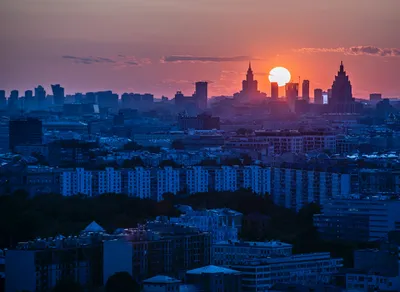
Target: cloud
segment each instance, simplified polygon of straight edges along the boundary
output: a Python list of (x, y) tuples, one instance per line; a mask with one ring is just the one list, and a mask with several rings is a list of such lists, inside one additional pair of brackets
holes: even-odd
[(117, 57), (110, 58), (104, 57), (94, 57), (92, 56), (86, 57), (67, 55), (62, 56), (63, 60), (64, 59), (70, 60), (77, 64), (93, 65), (94, 64), (107, 64), (111, 65), (115, 68), (124, 68), (134, 66), (138, 66), (151, 64), (151, 60), (146, 58), (144, 59), (137, 60), (136, 57), (132, 56), (121, 55), (117, 55)]
[(346, 55), (360, 56), (361, 55), (367, 56), (390, 57), (400, 57), (400, 48), (381, 48), (373, 46), (352, 46), (354, 47), (346, 48), (342, 47), (336, 48), (305, 48), (295, 49), (294, 52), (307, 53), (342, 53)]
[(248, 56), (244, 56), (222, 57), (201, 56), (181, 55), (172, 55), (170, 56), (164, 56), (161, 60), (162, 63), (181, 62), (189, 62), (193, 63), (200, 62), (204, 63), (211, 62), (215, 63), (224, 62), (238, 62), (254, 60), (258, 60), (258, 59)]

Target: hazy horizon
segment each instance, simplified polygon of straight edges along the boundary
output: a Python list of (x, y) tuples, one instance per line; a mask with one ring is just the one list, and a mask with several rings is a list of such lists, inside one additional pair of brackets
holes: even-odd
[(268, 74), (273, 67), (280, 66), (286, 67), (291, 72), (293, 80), (297, 82), (298, 78), (311, 80), (311, 88), (329, 89), (342, 59), (351, 80), (355, 97), (367, 97), (369, 93), (380, 92), (386, 97), (400, 97), (400, 38), (396, 37), (400, 26), (400, 1), (390, 0), (375, 1), (371, 0), (336, 1), (294, 0), (279, 1), (263, 0), (200, 0), (196, 1), (172, 0), (3, 0), (0, 4), (0, 24), (4, 29), (0, 31), (3, 46), (0, 59), (1, 72), (0, 89), (23, 91), (41, 84), (49, 91), (50, 84), (59, 83), (66, 88), (67, 93), (108, 90), (120, 93), (127, 92), (152, 93), (159, 98), (162, 94), (171, 97), (178, 89), (188, 95), (193, 93), (194, 81), (205, 80), (210, 82), (210, 96), (230, 95), (239, 90), (250, 60), (261, 90), (270, 94)]

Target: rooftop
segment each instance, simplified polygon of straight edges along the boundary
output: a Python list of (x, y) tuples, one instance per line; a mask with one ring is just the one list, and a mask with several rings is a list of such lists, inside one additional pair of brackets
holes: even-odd
[(180, 283), (181, 281), (174, 278), (162, 275), (158, 275), (151, 278), (144, 280), (143, 283), (176, 283)]
[(191, 270), (187, 271), (187, 274), (213, 274), (217, 273), (230, 274), (237, 274), (241, 272), (234, 270), (222, 267), (212, 265), (208, 265), (210, 266), (207, 266)]
[(217, 242), (216, 245), (225, 245), (244, 246), (248, 246), (257, 247), (262, 248), (260, 247), (267, 248), (279, 248), (288, 247), (286, 248), (292, 247), (292, 245), (287, 243), (285, 243), (278, 241), (255, 242), (246, 241), (219, 241), (221, 242)]

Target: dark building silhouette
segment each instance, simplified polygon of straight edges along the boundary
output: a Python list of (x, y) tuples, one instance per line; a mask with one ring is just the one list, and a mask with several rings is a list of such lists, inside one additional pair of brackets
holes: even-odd
[(323, 90), (318, 88), (314, 90), (314, 103), (317, 104), (323, 104)]
[(6, 92), (4, 90), (0, 90), (0, 109), (5, 109), (7, 107)]
[[(87, 104), (95, 104), (97, 102), (96, 98), (96, 94), (93, 92), (87, 92), (84, 99), (79, 101), (80, 100), (76, 100), (76, 102), (83, 102)], [(78, 94), (74, 95), (77, 97), (81, 97), (82, 96)]]
[(59, 140), (53, 142), (49, 144), (49, 164), (52, 166), (65, 167), (88, 166), (91, 159), (91, 150), (99, 146), (96, 142), (90, 142), (75, 140)]
[(351, 113), (355, 112), (355, 104), (352, 93), (352, 86), (350, 82), (349, 77), (344, 70), (343, 62), (341, 62), (340, 69), (334, 81), (332, 87), (331, 96), (329, 99), (329, 91), (328, 94), (328, 102), (330, 106), (331, 111), (335, 113)]
[(302, 99), (308, 102), (309, 102), (310, 96), (310, 81), (308, 80), (303, 80), (302, 87)]
[(98, 104), (100, 108), (104, 108), (117, 109), (118, 107), (118, 95), (113, 93), (112, 91), (101, 91), (103, 92), (98, 92), (96, 93), (97, 99)]
[(197, 102), (198, 107), (203, 110), (207, 108), (208, 98), (208, 83), (206, 82), (196, 82), (195, 86), (195, 94)]
[(53, 94), (53, 101), (55, 105), (63, 105), (65, 100), (65, 92), (64, 88), (59, 85), (61, 84), (57, 84), (55, 85), (51, 85), (52, 90)]
[(220, 129), (220, 118), (218, 117), (212, 117), (211, 115), (205, 114), (201, 114), (196, 117), (180, 116), (178, 118), (178, 124), (180, 129), (183, 130), (193, 129), (200, 130), (205, 130)]
[(382, 100), (382, 94), (378, 93), (374, 93), (370, 94), (370, 102), (372, 102), (376, 103)]
[(38, 109), (42, 109), (45, 107), (46, 101), (46, 92), (44, 88), (40, 85), (36, 88), (35, 89), (35, 100), (37, 104), (38, 105), (36, 105)]
[(24, 94), (24, 109), (29, 111), (30, 110), (35, 107), (35, 103), (34, 99), (33, 92), (32, 90), (26, 90)]
[(175, 104), (176, 108), (180, 111), (185, 111), (191, 114), (196, 113), (194, 114), (198, 113), (198, 107), (195, 96), (184, 96), (184, 94), (180, 91), (178, 91), (175, 95)]
[(247, 79), (242, 81), (242, 90), (238, 93), (234, 94), (234, 98), (239, 101), (246, 101), (257, 100), (262, 99), (266, 97), (266, 95), (258, 90), (258, 81), (254, 79), (254, 75), (251, 67), (251, 63), (249, 63), (249, 67), (247, 71), (246, 78)]
[(277, 82), (271, 82), (271, 98), (275, 100), (277, 100), (279, 97), (279, 87)]
[(29, 118), (27, 119), (21, 119), (13, 120), (9, 121), (9, 146), (10, 150), (14, 150), (16, 146), (29, 144), (36, 145), (40, 145), (42, 142), (43, 131), (42, 128), (42, 121), (38, 119)]
[(297, 83), (287, 83), (285, 87), (286, 95), (286, 99), (290, 109), (293, 113), (295, 110), (295, 103), (298, 97), (299, 88), (299, 84)]
[(18, 90), (12, 90), (10, 94), (10, 96), (8, 100), (8, 110), (12, 112), (14, 111), (14, 112), (18, 110), (19, 108), (18, 103), (19, 105), (19, 94)]
[(146, 110), (151, 109), (154, 103), (154, 95), (148, 93), (144, 94), (132, 93), (123, 93), (121, 97), (121, 104), (123, 108), (129, 108)]

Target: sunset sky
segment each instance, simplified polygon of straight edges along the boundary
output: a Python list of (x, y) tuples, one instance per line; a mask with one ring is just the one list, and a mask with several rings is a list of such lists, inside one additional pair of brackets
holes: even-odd
[(50, 83), (61, 83), (68, 93), (95, 91), (111, 89), (119, 93), (128, 92), (153, 93), (158, 97), (165, 95), (171, 97), (178, 89), (189, 95), (193, 92), (193, 82), (200, 80), (210, 81), (210, 95), (230, 95), (239, 90), (250, 59), (262, 91), (269, 93), (268, 71), (276, 66), (283, 66), (289, 69), (295, 82), (299, 77), (311, 80), (311, 89), (317, 87), (326, 89), (330, 86), (342, 59), (353, 83), (353, 92), (356, 97), (365, 97), (372, 92), (382, 92), (385, 97), (400, 97), (400, 0), (127, 0), (0, 0), (0, 37), (1, 41), (0, 68), (0, 88), (8, 91), (12, 89), (27, 90), (41, 84), (49, 91)]

